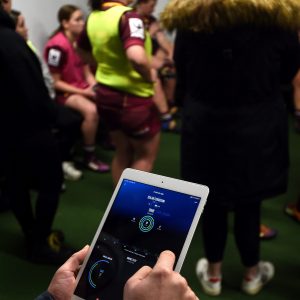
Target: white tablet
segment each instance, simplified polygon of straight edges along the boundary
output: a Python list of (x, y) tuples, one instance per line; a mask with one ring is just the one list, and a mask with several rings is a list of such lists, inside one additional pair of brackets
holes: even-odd
[(138, 269), (145, 265), (154, 266), (160, 253), (164, 250), (171, 250), (176, 254), (175, 271), (180, 271), (193, 235), (202, 212), (209, 192), (208, 187), (201, 185), (163, 176), (131, 169), (125, 169), (114, 192), (93, 240), (88, 254), (77, 277), (77, 285), (72, 299), (99, 300), (123, 300), (123, 289), (126, 282)]

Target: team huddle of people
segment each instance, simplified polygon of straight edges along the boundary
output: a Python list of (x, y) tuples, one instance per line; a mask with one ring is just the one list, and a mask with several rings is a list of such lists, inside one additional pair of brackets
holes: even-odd
[[(281, 91), (281, 84), (290, 84), (293, 80), (297, 92), (297, 74), (300, 64), (298, 31), (300, 27), (300, 4), (295, 0), (214, 1), (210, 0), (171, 0), (161, 14), (161, 23), (152, 16), (157, 0), (89, 0), (91, 11), (86, 20), (81, 9), (71, 4), (62, 6), (58, 11), (59, 26), (48, 39), (42, 56), (30, 41), (24, 17), (20, 12), (12, 10), (11, 0), (1, 0), (0, 19), (0, 80), (1, 90), (0, 129), (1, 139), (6, 144), (0, 149), (1, 169), (6, 181), (11, 208), (20, 224), (26, 239), (28, 257), (32, 262), (62, 264), (75, 252), (64, 245), (64, 236), (61, 231), (51, 229), (58, 206), (63, 179), (78, 180), (84, 172), (73, 162), (73, 148), (81, 136), (83, 153), (82, 166), (98, 173), (110, 172), (115, 186), (126, 167), (152, 172), (159, 149), (161, 131), (180, 132), (173, 115), (178, 103), (181, 107), (181, 175), (183, 179), (207, 185), (211, 192), (202, 218), (203, 242), (206, 257), (197, 261), (196, 272), (203, 291), (208, 295), (217, 296), (222, 292), (222, 265), (228, 232), (227, 220), (230, 212), (234, 213), (234, 235), (244, 269), (240, 288), (247, 294), (255, 295), (273, 278), (275, 270), (271, 262), (260, 260), (261, 201), (286, 192), (288, 169), (287, 113)], [(124, 300), (135, 299), (193, 300), (198, 299), (183, 277), (173, 271), (174, 258), (170, 252), (163, 252), (155, 267), (142, 269), (127, 282), (124, 291)], [(76, 270), (88, 251), (86, 247), (65, 263), (55, 275), (47, 292), (37, 299), (69, 299), (73, 293)], [(108, 133), (114, 150), (111, 166), (99, 159), (96, 152), (97, 132), (102, 125)], [(178, 30), (174, 45), (166, 37), (162, 25), (169, 30)], [(297, 205), (290, 205), (286, 211), (295, 218), (300, 215)], [(34, 210), (30, 200), (30, 189), (37, 190), (37, 199)], [(60, 277), (66, 273), (70, 276), (66, 284), (59, 286)]]
[[(12, 9), (11, 1), (1, 1), (8, 15), (3, 15), (3, 22), (18, 35), (11, 39), (12, 43), (19, 43), (25, 57), (18, 67), (23, 73), (17, 74), (17, 70), (10, 70), (11, 77), (25, 77), (19, 89), (13, 89), (12, 85), (16, 86), (16, 79), (8, 82), (3, 90), (4, 98), (16, 98), (24, 110), (15, 112), (22, 115), (10, 130), (3, 133), (4, 137), (9, 136), (3, 157), (9, 158), (18, 157), (14, 162), (5, 161), (10, 170), (5, 170), (11, 206), (20, 224), (28, 242), (29, 257), (33, 260), (39, 261), (52, 259), (62, 261), (61, 256), (65, 259), (63, 246), (57, 251), (53, 251), (53, 244), (61, 244), (64, 235), (59, 231), (53, 231), (51, 227), (59, 201), (59, 193), (63, 186), (62, 177), (68, 180), (79, 180), (84, 172), (74, 161), (72, 152), (81, 134), (83, 153), (82, 166), (99, 173), (105, 173), (111, 170), (113, 182), (116, 185), (123, 170), (128, 167), (146, 171), (152, 171), (159, 146), (161, 130), (173, 131), (174, 121), (170, 111), (166, 95), (172, 95), (169, 81), (174, 81), (174, 77), (160, 76), (150, 61), (153, 56), (151, 38), (144, 25), (143, 19), (150, 18), (157, 1), (138, 1), (135, 8), (126, 7), (132, 1), (90, 1), (91, 11), (86, 23), (81, 9), (71, 4), (62, 6), (57, 13), (59, 25), (49, 38), (41, 55), (30, 40), (24, 17), (21, 12)], [(96, 156), (97, 131), (103, 125), (110, 134), (110, 141), (114, 149), (114, 154), (111, 167)], [(156, 52), (160, 51), (160, 62), (156, 64), (157, 69), (175, 67), (171, 59), (172, 44), (160, 37), (162, 46), (157, 46)], [(33, 187), (38, 191), (37, 211), (33, 214), (30, 199), (30, 191)], [(8, 117), (11, 107), (3, 107), (2, 113), (7, 112), (2, 120)], [(152, 36), (161, 35), (161, 30), (157, 27)], [(107, 35), (105, 39), (96, 39), (97, 34)], [(10, 87), (13, 92), (6, 96), (5, 91)], [(27, 173), (18, 172), (21, 166)], [(108, 19), (115, 20), (114, 27)], [(14, 189), (16, 182), (20, 189)], [(158, 101), (152, 101), (158, 95)], [(159, 92), (155, 93), (157, 84)], [(38, 72), (41, 67), (43, 72)]]

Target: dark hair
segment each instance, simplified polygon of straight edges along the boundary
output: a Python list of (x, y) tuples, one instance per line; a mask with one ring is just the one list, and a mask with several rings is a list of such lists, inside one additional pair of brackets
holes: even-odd
[(145, 3), (149, 2), (149, 0), (136, 0), (134, 4), (137, 5), (138, 4)]
[(50, 37), (52, 37), (58, 33), (58, 32), (62, 32), (64, 30), (63, 25), (62, 26), (63, 21), (69, 21), (71, 17), (74, 12), (80, 9), (80, 8), (74, 5), (67, 4), (67, 5), (62, 6), (59, 10), (57, 14), (57, 18), (60, 24), (58, 28), (52, 33)]
[(135, 8), (140, 4), (146, 3), (150, 1), (151, 0), (136, 0), (135, 2), (134, 0), (133, 7)]
[(100, 10), (101, 6), (103, 2), (103, 0), (88, 0), (88, 4), (91, 8), (93, 10)]
[(19, 16), (21, 15), (21, 12), (16, 10), (12, 10), (9, 15), (10, 15), (10, 16), (14, 22), (15, 24), (16, 25), (17, 25)]

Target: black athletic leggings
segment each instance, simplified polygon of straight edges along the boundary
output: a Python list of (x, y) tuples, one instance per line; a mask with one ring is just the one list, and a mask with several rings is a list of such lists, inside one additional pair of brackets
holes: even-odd
[[(260, 215), (261, 201), (255, 201), (257, 202), (238, 205), (233, 209), (234, 217), (234, 233), (235, 239), (240, 255), (242, 263), (246, 267), (250, 267), (254, 266), (259, 262), (260, 256), (260, 241), (259, 237), (260, 223)], [(222, 262), (228, 233), (228, 215), (231, 210), (227, 207), (208, 202), (204, 210), (202, 221), (203, 237), (204, 246), (206, 257), (210, 263)]]
[[(62, 181), (61, 161), (57, 143), (50, 131), (51, 130), (41, 130), (30, 135), (30, 137), (25, 138), (21, 141), (18, 141), (18, 146), (13, 148), (8, 158), (7, 182), (8, 194), (12, 209), (26, 237), (35, 241), (44, 239), (50, 232), (54, 218), (57, 209)], [(35, 204), (31, 200), (30, 192), (32, 188), (37, 192), (37, 198)]]

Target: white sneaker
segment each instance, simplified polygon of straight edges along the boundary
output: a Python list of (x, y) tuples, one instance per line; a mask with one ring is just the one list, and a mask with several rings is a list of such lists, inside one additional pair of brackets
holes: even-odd
[(199, 260), (198, 261), (196, 265), (196, 274), (198, 278), (204, 292), (208, 295), (212, 296), (216, 296), (220, 295), (221, 291), (221, 283), (222, 277), (214, 278), (209, 276), (207, 271), (208, 269), (208, 260), (204, 258), (203, 258)]
[(66, 161), (62, 163), (62, 167), (64, 175), (64, 177), (66, 180), (70, 180), (74, 181), (78, 180), (82, 176), (82, 172), (80, 170), (76, 169), (73, 162)]
[(254, 278), (250, 279), (246, 279), (244, 278), (242, 282), (242, 287), (241, 287), (244, 292), (250, 295), (255, 295), (260, 292), (264, 285), (265, 285), (274, 277), (275, 271), (274, 267), (272, 263), (268, 262), (261, 261), (258, 265), (259, 270), (257, 276)]

